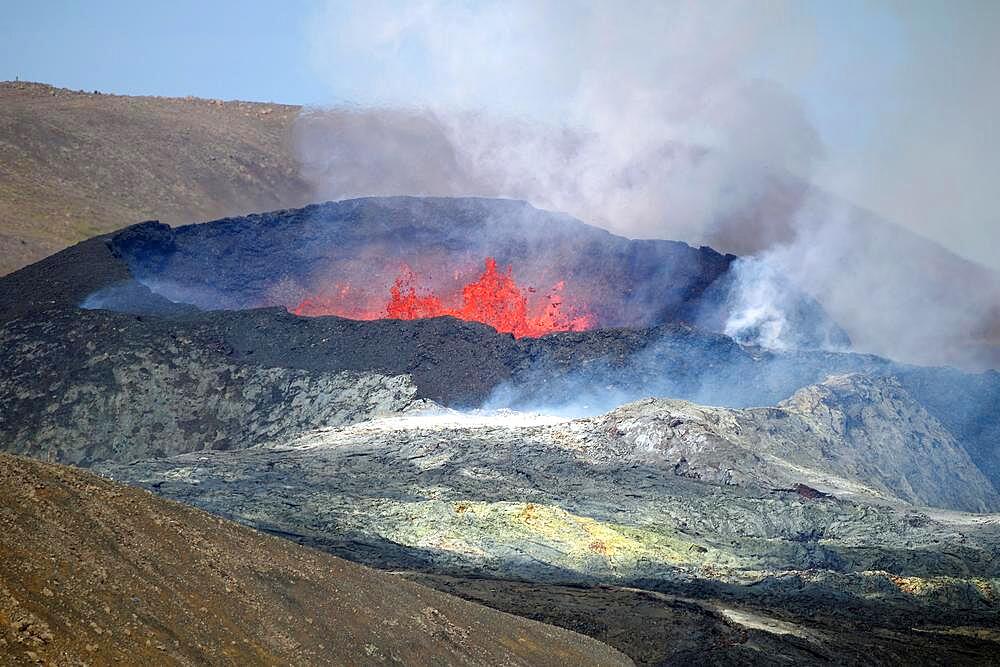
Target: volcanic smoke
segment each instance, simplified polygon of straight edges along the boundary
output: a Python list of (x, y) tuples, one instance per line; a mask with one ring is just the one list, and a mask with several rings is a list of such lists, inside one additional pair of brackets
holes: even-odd
[(535, 292), (534, 288), (520, 288), (514, 279), (512, 266), (508, 265), (503, 273), (498, 270), (496, 261), (492, 256), (485, 259), (485, 270), (477, 279), (465, 285), (461, 291), (461, 306), (447, 306), (440, 296), (429, 290), (417, 292), (418, 279), (409, 267), (404, 266), (390, 288), (389, 299), (384, 308), (372, 310), (359, 307), (355, 298), (357, 292), (349, 284), (339, 285), (329, 293), (305, 298), (292, 310), (296, 315), (305, 316), (335, 315), (360, 320), (388, 319), (409, 320), (446, 316), (487, 324), (502, 333), (511, 333), (517, 338), (542, 336), (552, 332), (583, 331), (592, 328), (595, 322), (594, 316), (576, 308), (564, 307), (561, 295), (565, 285), (564, 281), (557, 282), (547, 294), (545, 300), (533, 308), (527, 294)]

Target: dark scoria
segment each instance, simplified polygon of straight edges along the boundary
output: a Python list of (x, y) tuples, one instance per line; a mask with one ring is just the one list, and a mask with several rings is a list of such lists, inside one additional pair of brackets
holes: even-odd
[[(349, 286), (352, 293), (375, 293), (377, 306), (382, 306), (390, 284), (402, 265), (411, 268), (425, 288), (445, 287), (450, 274), (466, 266), (481, 269), (484, 256), (494, 258), (502, 266), (512, 266), (518, 283), (544, 292), (559, 283), (562, 304), (586, 312), (599, 327), (645, 327), (677, 321), (697, 322), (711, 330), (721, 330), (729, 313), (733, 255), (723, 255), (707, 247), (694, 248), (678, 241), (626, 239), (564, 215), (536, 209), (524, 202), (497, 199), (386, 197), (350, 200), (174, 228), (148, 223), (124, 230), (112, 238), (113, 251), (127, 263), (133, 276), (166, 298), (207, 308), (244, 308), (271, 305), (296, 306), (303, 297), (320, 296), (334, 286)], [(850, 340), (814, 300), (791, 289), (786, 336), (796, 347), (846, 346)], [(114, 293), (110, 303), (122, 303)]]

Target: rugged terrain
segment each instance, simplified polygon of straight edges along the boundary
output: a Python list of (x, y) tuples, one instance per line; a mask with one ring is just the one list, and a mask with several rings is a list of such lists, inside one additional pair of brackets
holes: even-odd
[[(128, 464), (98, 464), (100, 472), (264, 530), (381, 568), (424, 573), (416, 579), (491, 605), (599, 637), (643, 663), (673, 660), (736, 662), (795, 661), (935, 660), (982, 661), (999, 649), (991, 630), (1000, 619), (1000, 515), (933, 510), (906, 502), (927, 475), (939, 475), (933, 489), (957, 494), (944, 502), (997, 508), (995, 491), (961, 452), (933, 439), (944, 430), (927, 423), (928, 451), (883, 452), (877, 473), (854, 466), (873, 443), (866, 430), (893, 442), (892, 432), (932, 421), (890, 381), (835, 378), (774, 409), (723, 410), (655, 399), (628, 405), (603, 416), (578, 420), (505, 412), (478, 415), (441, 410), (315, 431), (285, 442), (233, 452), (203, 452)], [(814, 450), (789, 451), (783, 443), (804, 433), (804, 423), (816, 429)], [(862, 395), (871, 407), (862, 425), (850, 426), (852, 406)], [(941, 642), (936, 633), (956, 624), (969, 639)], [(882, 392), (881, 402), (864, 394)]]
[[(767, 350), (685, 322), (686, 315), (715, 305), (731, 259), (712, 251), (669, 242), (630, 242), (512, 201), (392, 198), (356, 200), (174, 229), (152, 222), (91, 239), (0, 279), (0, 449), (84, 467), (226, 518), (510, 612), (575, 630), (609, 644), (640, 663), (885, 662), (987, 663), (997, 654), (1000, 480), (1000, 374), (906, 365), (875, 356), (814, 349)], [(589, 268), (629, 294), (646, 293), (620, 310), (649, 318), (632, 325), (517, 339), (479, 323), (444, 317), (407, 321), (296, 317), (279, 304), (317, 268), (346, 261), (372, 239), (371, 258), (405, 251), (407, 238), (454, 253), (494, 252), (584, 279)], [(490, 212), (505, 219), (550, 221), (557, 244), (516, 243), (529, 224), (505, 237)], [(805, 333), (832, 324), (815, 302), (804, 297), (799, 314)], [(491, 229), (492, 246), (467, 241), (466, 229)], [(670, 282), (672, 261), (679, 277), (658, 308), (650, 297)], [(602, 315), (613, 317), (613, 292), (605, 286)]]
[(600, 643), (566, 631), (490, 610), (371, 569), (255, 532), (204, 513), (73, 469), (0, 454), (0, 664), (386, 664), (628, 664), (627, 658)]
[(311, 372), (301, 369), (235, 363), (226, 356), (227, 345), (222, 339), (204, 339), (181, 329), (142, 329), (142, 322), (127, 317), (109, 320), (85, 311), (78, 317), (52, 317), (2, 329), (0, 340), (7, 369), (0, 377), (0, 392), (6, 404), (0, 418), (7, 451), (66, 463), (83, 464), (109, 458), (128, 460), (205, 449), (227, 449), (248, 447), (320, 425), (342, 425), (419, 406), (424, 402), (414, 397), (417, 389), (408, 377), (350, 372)]
[[(725, 336), (679, 322), (687, 314), (719, 305), (711, 286), (726, 279), (726, 257), (677, 243), (628, 242), (561, 216), (550, 217), (520, 202), (392, 198), (352, 201), (173, 230), (153, 223), (134, 226), (119, 234), (91, 239), (0, 279), (0, 359), (6, 372), (0, 377), (0, 431), (6, 449), (80, 463), (209, 448), (232, 449), (326, 425), (346, 423), (329, 391), (341, 392), (343, 372), (409, 376), (411, 380), (388, 380), (403, 393), (380, 396), (348, 418), (354, 420), (374, 414), (385, 399), (397, 410), (410, 400), (432, 400), (450, 407), (544, 408), (570, 414), (594, 414), (648, 395), (669, 396), (705, 404), (737, 407), (772, 405), (833, 374), (856, 373), (897, 378), (904, 390), (935, 419), (994, 486), (1000, 479), (1000, 456), (995, 445), (1000, 429), (1000, 375), (901, 365), (875, 356), (813, 350), (777, 351), (738, 344)], [(630, 305), (634, 317), (667, 323), (641, 328), (608, 328), (516, 340), (484, 325), (451, 319), (353, 321), (335, 317), (299, 318), (280, 307), (234, 311), (206, 311), (170, 300), (146, 286), (179, 298), (218, 300), (229, 306), (252, 306), (291, 273), (311, 264), (335, 265), (337, 257), (361, 243), (360, 229), (372, 227), (373, 246), (384, 251), (391, 239), (426, 236), (451, 244), (466, 243), (439, 221), (486, 231), (502, 251), (533, 260), (560, 259), (579, 278), (588, 266), (609, 276), (606, 285), (626, 286), (627, 277), (648, 293)], [(569, 248), (530, 250), (516, 244), (518, 225), (500, 235), (490, 211), (550, 221)], [(680, 262), (675, 275), (669, 264), (641, 283), (642, 271), (614, 275), (617, 265), (645, 267), (658, 259)], [(827, 326), (825, 315), (806, 299), (802, 310), (803, 332)], [(650, 298), (656, 287), (679, 277), (659, 307)], [(84, 414), (103, 415), (98, 438)], [(610, 318), (614, 296), (606, 290), (602, 298)], [(119, 311), (79, 308), (85, 303)], [(156, 281), (170, 277), (170, 289)]]

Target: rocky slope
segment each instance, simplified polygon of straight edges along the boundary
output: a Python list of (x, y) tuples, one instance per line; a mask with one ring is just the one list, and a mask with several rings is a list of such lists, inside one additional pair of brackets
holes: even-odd
[(793, 487), (800, 482), (837, 495), (895, 499), (915, 504), (978, 512), (1000, 510), (1000, 496), (955, 438), (892, 378), (873, 378), (863, 375), (832, 376), (821, 384), (805, 387), (775, 407), (738, 410), (706, 407), (680, 401), (649, 400), (620, 407), (597, 421), (597, 432), (587, 438), (587, 448), (626, 454), (629, 460), (648, 460), (673, 468), (676, 474), (721, 484), (762, 488)]
[[(209, 448), (233, 449), (295, 434), (326, 424), (346, 423), (429, 400), (456, 406), (478, 405), (485, 400), (497, 407), (550, 407), (567, 414), (594, 414), (647, 395), (670, 396), (716, 405), (745, 406), (773, 404), (828, 375), (847, 372), (898, 378), (900, 392), (915, 400), (916, 429), (886, 434), (866, 429), (864, 401), (859, 401), (840, 417), (855, 445), (855, 463), (861, 462), (864, 444), (892, 434), (884, 450), (922, 446), (911, 437), (934, 434), (929, 442), (959, 448), (995, 487), (1000, 481), (1000, 453), (995, 446), (1000, 420), (992, 407), (1000, 398), (1000, 375), (898, 366), (877, 358), (827, 353), (778, 353), (739, 346), (729, 339), (678, 325), (640, 331), (606, 330), (515, 341), (484, 326), (450, 319), (360, 322), (331, 318), (301, 319), (277, 310), (211, 313), (169, 318), (61, 308), (32, 313), (0, 325), (0, 400), (0, 444), (7, 450), (84, 464), (109, 458), (121, 460)], [(929, 469), (914, 472), (926, 481), (921, 498), (930, 503), (937, 473)], [(818, 424), (803, 422), (798, 425), (820, 447)], [(344, 383), (351, 377), (363, 382), (358, 391)], [(890, 489), (899, 480), (885, 480), (881, 488)]]
[[(677, 321), (644, 328), (609, 328), (517, 340), (483, 325), (448, 318), (408, 321), (297, 317), (280, 308), (209, 311), (171, 301), (135, 277), (171, 274), (245, 295), (266, 293), (273, 276), (256, 277), (223, 252), (245, 227), (306, 246), (303, 230), (357, 233), (356, 224), (393, 231), (382, 239), (409, 238), (414, 214), (445, 210), (455, 202), (394, 199), (337, 204), (176, 230), (152, 223), (85, 242), (0, 279), (0, 449), (98, 467), (101, 473), (362, 563), (404, 571), (435, 587), (606, 640), (639, 662), (793, 662), (980, 662), (996, 653), (998, 516), (954, 511), (995, 509), (1000, 478), (1000, 374), (908, 366), (868, 355), (807, 350), (768, 351)], [(451, 212), (493, 206), (535, 215), (525, 204), (471, 200)], [(432, 402), (463, 409), (485, 405), (485, 412), (412, 414)], [(584, 418), (524, 416), (509, 407)], [(711, 257), (711, 252), (683, 247), (682, 257)], [(251, 267), (266, 260), (243, 247)], [(326, 228), (308, 213), (328, 215)]]
[(71, 469), (0, 454), (0, 654), (2, 663), (103, 664), (127, 662), (131, 664), (517, 664), (630, 664), (627, 658), (606, 646), (579, 635), (487, 609), (389, 575), (243, 528), (193, 509)]
[[(864, 427), (880, 432), (916, 427), (922, 413), (893, 383), (837, 378), (777, 408), (739, 411), (706, 408), (670, 401), (647, 401), (595, 418), (575, 420), (505, 412), (475, 415), (448, 412), (389, 418), (310, 433), (286, 443), (234, 452), (203, 452), (127, 465), (99, 464), (99, 472), (274, 533), (379, 567), (428, 573), (421, 580), (513, 612), (541, 618), (603, 638), (641, 662), (693, 656), (685, 628), (689, 623), (727, 647), (716, 656), (723, 662), (864, 660), (867, 654), (893, 659), (940, 659), (953, 649), (924, 633), (944, 630), (986, 635), (1000, 618), (1000, 516), (925, 509), (900, 502), (884, 479), (908, 479), (928, 454), (954, 504), (969, 502), (982, 480), (971, 467), (943, 470), (964, 458), (944, 440), (932, 451), (893, 452), (879, 463), (884, 478), (853, 466), (858, 447), (871, 445), (855, 426), (837, 435), (828, 427), (857, 402), (843, 394), (882, 391), (892, 409), (873, 401), (874, 412), (863, 419)], [(634, 634), (648, 616), (674, 618), (675, 628), (658, 635), (669, 647), (654, 651)], [(781, 445), (810, 425), (818, 431), (804, 446), (824, 454), (809, 461), (798, 459)], [(998, 650), (995, 643), (962, 640), (960, 653), (973, 663)], [(637, 617), (615, 619), (606, 606), (626, 608), (647, 596)], [(773, 447), (754, 438), (753, 430), (775, 434)]]

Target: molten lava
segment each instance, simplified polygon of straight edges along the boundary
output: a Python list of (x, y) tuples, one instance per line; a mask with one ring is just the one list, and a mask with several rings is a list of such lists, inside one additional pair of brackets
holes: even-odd
[(324, 296), (304, 298), (293, 311), (297, 315), (309, 316), (332, 315), (367, 320), (383, 318), (409, 320), (442, 316), (453, 316), (460, 319), (485, 323), (500, 332), (511, 333), (516, 337), (536, 337), (555, 332), (587, 330), (594, 325), (593, 317), (588, 314), (571, 314), (563, 311), (561, 295), (565, 282), (559, 281), (546, 296), (545, 303), (532, 310), (527, 296), (533, 289), (522, 290), (513, 279), (512, 267), (508, 266), (505, 272), (498, 271), (495, 258), (486, 258), (485, 269), (478, 279), (465, 285), (461, 291), (462, 304), (457, 307), (448, 307), (434, 292), (418, 293), (416, 286), (417, 278), (406, 266), (391, 286), (389, 301), (382, 310), (371, 310), (358, 305), (353, 298), (354, 292), (350, 285), (338, 285)]

